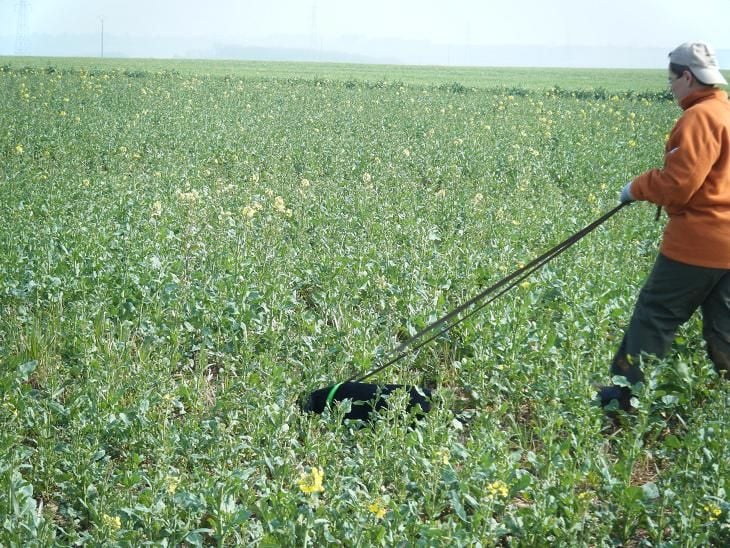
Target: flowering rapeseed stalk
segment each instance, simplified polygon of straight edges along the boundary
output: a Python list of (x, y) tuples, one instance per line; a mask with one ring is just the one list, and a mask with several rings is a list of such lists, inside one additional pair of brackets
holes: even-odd
[(313, 467), (309, 473), (303, 472), (300, 476), (298, 482), (298, 486), (303, 493), (308, 494), (323, 492), (324, 488), (322, 484), (323, 478), (323, 472), (321, 468), (317, 467)]
[(285, 215), (291, 218), (292, 211), (286, 207), (283, 198), (280, 196), (276, 196), (274, 200), (274, 204), (273, 206), (276, 211)]
[(167, 476), (165, 479), (167, 493), (171, 495), (175, 493), (178, 486), (180, 482), (180, 478), (177, 476)]
[(179, 200), (183, 202), (193, 203), (197, 202), (199, 198), (199, 194), (197, 190), (193, 189), (192, 191), (182, 192), (184, 191), (178, 191), (177, 194)]
[(508, 487), (504, 481), (497, 480), (492, 482), (487, 485), (487, 493), (490, 498), (496, 498), (498, 497), (503, 498), (507, 497), (509, 492)]
[(387, 508), (381, 498), (377, 498), (372, 502), (367, 507), (370, 512), (374, 514), (377, 519), (381, 519), (385, 516), (387, 512)]
[(580, 502), (585, 502), (583, 503), (589, 502), (593, 499), (594, 495), (594, 493), (590, 491), (584, 491), (579, 493), (577, 497)]
[(712, 503), (709, 503), (705, 505), (704, 504), (703, 509), (707, 513), (709, 521), (716, 521), (721, 516), (722, 512), (721, 508), (716, 505)]
[(242, 210), (242, 215), (247, 219), (252, 219), (256, 212), (260, 211), (262, 208), (261, 204), (257, 202), (254, 202), (250, 205), (245, 206)]
[(102, 519), (102, 525), (106, 527), (112, 531), (118, 531), (121, 527), (121, 519), (117, 516), (110, 516), (106, 514), (103, 514)]

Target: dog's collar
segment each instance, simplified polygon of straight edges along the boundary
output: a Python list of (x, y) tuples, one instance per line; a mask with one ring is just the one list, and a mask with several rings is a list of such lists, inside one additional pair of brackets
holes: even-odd
[(327, 396), (326, 401), (326, 407), (330, 407), (334, 398), (335, 394), (338, 389), (343, 383), (337, 383), (332, 387)]

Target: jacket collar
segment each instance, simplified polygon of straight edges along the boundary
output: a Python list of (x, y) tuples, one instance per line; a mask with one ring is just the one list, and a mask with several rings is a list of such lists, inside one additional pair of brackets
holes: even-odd
[(715, 88), (710, 88), (708, 89), (701, 89), (694, 91), (683, 98), (679, 104), (682, 109), (685, 110), (698, 103), (707, 99), (717, 99), (727, 101), (728, 99), (727, 93), (724, 90)]

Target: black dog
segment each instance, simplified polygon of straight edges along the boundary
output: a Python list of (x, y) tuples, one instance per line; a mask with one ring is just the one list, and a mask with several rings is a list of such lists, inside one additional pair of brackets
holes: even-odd
[(372, 411), (387, 408), (387, 396), (396, 389), (402, 388), (407, 390), (409, 394), (408, 411), (418, 405), (417, 414), (421, 415), (429, 412), (431, 408), (430, 398), (432, 394), (430, 390), (395, 384), (387, 384), (383, 385), (355, 382), (348, 382), (338, 386), (333, 395), (329, 396), (336, 384), (312, 392), (303, 407), (303, 411), (321, 414), (328, 405), (328, 396), (331, 403), (338, 402), (347, 399), (352, 400), (351, 410), (343, 417), (348, 419), (368, 420)]

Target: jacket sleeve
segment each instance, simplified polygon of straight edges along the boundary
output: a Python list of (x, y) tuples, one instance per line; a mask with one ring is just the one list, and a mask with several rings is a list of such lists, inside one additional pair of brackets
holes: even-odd
[(712, 120), (708, 113), (694, 109), (685, 112), (672, 130), (665, 155), (663, 168), (650, 170), (634, 179), (630, 189), (635, 200), (645, 200), (665, 207), (674, 208), (685, 206), (707, 178), (718, 156), (720, 149), (720, 140), (713, 130)]

